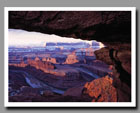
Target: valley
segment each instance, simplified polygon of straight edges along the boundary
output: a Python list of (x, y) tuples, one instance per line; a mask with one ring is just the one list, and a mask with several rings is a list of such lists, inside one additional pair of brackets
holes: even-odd
[[(82, 43), (81, 42), (79, 46), (72, 46), (77, 44), (69, 43), (59, 43), (60, 46), (61, 44), (61, 49), (58, 49), (59, 47), (52, 43), (48, 43), (46, 47), (32, 47), (22, 48), (10, 47), (9, 50), (9, 97), (10, 101), (16, 101), (13, 99), (17, 96), (23, 96), (22, 98), (24, 97), (25, 93), (29, 96), (26, 90), (30, 92), (31, 94), (41, 96), (50, 94), (54, 96), (58, 95), (63, 97), (69, 89), (79, 87), (84, 87), (85, 84), (94, 80), (105, 76), (110, 74), (113, 71), (108, 67), (110, 66), (106, 64), (99, 60), (96, 60), (96, 58), (94, 54), (94, 51), (100, 49), (100, 45), (97, 45), (97, 41), (96, 44), (92, 46), (86, 43), (83, 43), (83, 48), (79, 48)], [(79, 98), (83, 101), (87, 101), (88, 100), (84, 100), (84, 96)], [(54, 49), (52, 51), (52, 48), (56, 48)], [(55, 99), (52, 101), (56, 101)], [(50, 46), (52, 47), (47, 47)], [(76, 98), (78, 97), (73, 97)], [(74, 100), (77, 101), (79, 100)]]

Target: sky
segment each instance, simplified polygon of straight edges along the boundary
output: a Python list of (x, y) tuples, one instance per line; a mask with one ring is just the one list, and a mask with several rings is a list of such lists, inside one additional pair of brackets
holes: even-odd
[[(90, 44), (92, 44), (92, 41), (87, 41), (79, 39), (70, 38), (62, 37), (56, 35), (42, 34), (44, 33), (34, 32), (29, 32), (24, 30), (10, 29), (9, 28), (8, 35), (8, 42), (9, 46), (22, 47), (34, 47), (38, 46), (41, 47), (45, 47), (47, 42), (55, 42), (53, 43), (62, 42), (72, 43), (81, 42), (83, 41), (86, 42)], [(99, 44), (102, 46), (104, 45)]]

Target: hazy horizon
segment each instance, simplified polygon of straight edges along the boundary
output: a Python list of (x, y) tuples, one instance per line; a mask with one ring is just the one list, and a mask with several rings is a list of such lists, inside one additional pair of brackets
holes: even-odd
[[(45, 34), (38, 32), (31, 32), (23, 30), (11, 29), (9, 29), (8, 34), (8, 40), (9, 40), (8, 44), (11, 48), (11, 46), (18, 47), (45, 47), (47, 42), (50, 43), (59, 43), (57, 42), (66, 43), (72, 43), (85, 42), (90, 44), (91, 45), (92, 45), (92, 41), (93, 41), (95, 40), (90, 41), (86, 40), (77, 39), (58, 36), (53, 34), (54, 35)], [(96, 42), (100, 44), (99, 45), (100, 47), (104, 47), (104, 45), (100, 42), (95, 41), (96, 44)]]

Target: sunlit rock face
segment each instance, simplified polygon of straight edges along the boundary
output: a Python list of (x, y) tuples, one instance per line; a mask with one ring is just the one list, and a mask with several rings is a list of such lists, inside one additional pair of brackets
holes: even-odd
[[(78, 49), (74, 51), (70, 54), (68, 54), (65, 62), (63, 63), (66, 64), (72, 64), (80, 62), (87, 63), (88, 63), (88, 58), (86, 60), (86, 57), (94, 57), (92, 58), (92, 62), (95, 58), (96, 60), (94, 53), (95, 50), (92, 48), (81, 48), (79, 49)], [(99, 47), (100, 49), (100, 46), (96, 46)]]
[(66, 62), (65, 60), (64, 64), (73, 64), (79, 62), (77, 59), (76, 55), (74, 54), (69, 54), (67, 57)]
[(52, 64), (57, 64), (56, 59), (54, 58), (49, 58), (51, 57), (47, 58), (47, 62), (54, 63)]
[(25, 67), (29, 64), (25, 64), (24, 61), (21, 61), (21, 63), (12, 63), (10, 64), (9, 62), (9, 66), (13, 66), (20, 67)]
[(55, 69), (55, 66), (52, 64), (46, 61), (42, 61), (37, 57), (36, 56), (35, 60), (28, 59), (28, 64), (31, 66), (36, 67), (36, 69), (40, 69), (45, 71), (46, 70), (47, 71), (49, 69)]
[(42, 58), (42, 61), (46, 62), (46, 61), (54, 64), (58, 64), (57, 63), (55, 58), (47, 57), (49, 58)]
[(117, 93), (116, 88), (112, 85), (113, 81), (110, 77), (106, 76), (107, 77), (103, 77), (95, 80), (89, 83), (86, 83), (84, 87), (85, 88), (83, 92), (83, 94), (87, 94), (91, 97), (93, 98), (92, 101), (93, 102), (115, 102), (119, 101), (117, 99)]
[(109, 76), (106, 76), (98, 79), (96, 79), (90, 82), (88, 82), (83, 86), (70, 88), (62, 95), (66, 96), (70, 96), (79, 97), (84, 100), (85, 99), (89, 100), (87, 101), (96, 102), (117, 102), (118, 100), (117, 95), (117, 91), (115, 87), (114, 87), (112, 83), (113, 83), (112, 77), (111, 79)]

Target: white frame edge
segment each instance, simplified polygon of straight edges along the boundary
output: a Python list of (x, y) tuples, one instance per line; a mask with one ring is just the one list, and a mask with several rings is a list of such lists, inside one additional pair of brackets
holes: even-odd
[[(4, 21), (5, 19), (4, 26), (4, 65), (4, 106), (7, 107), (136, 107), (136, 7), (5, 7), (4, 10)], [(8, 102), (8, 63), (8, 11), (57, 11), (55, 10), (66, 11), (131, 11), (131, 33), (132, 31), (131, 38), (131, 67), (132, 71), (131, 72), (131, 76), (134, 75), (131, 78), (132, 82), (131, 83), (132, 87), (131, 92), (132, 96), (131, 97), (132, 102), (94, 102), (96, 103), (90, 102)]]

